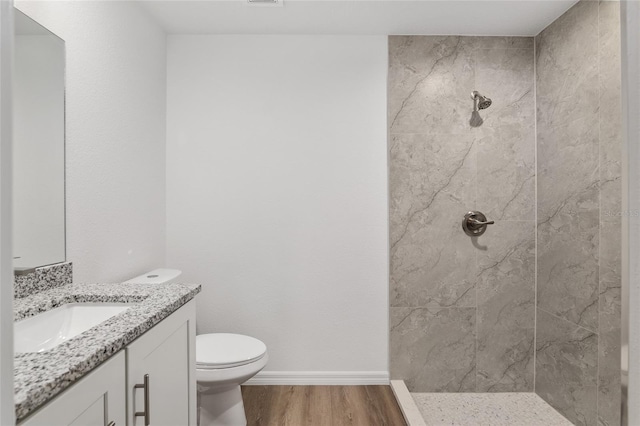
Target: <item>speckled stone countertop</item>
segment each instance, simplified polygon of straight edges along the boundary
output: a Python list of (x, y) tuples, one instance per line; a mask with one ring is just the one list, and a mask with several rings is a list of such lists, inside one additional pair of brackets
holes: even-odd
[(170, 284), (151, 285), (145, 284), (69, 284), (19, 299), (14, 300), (14, 320), (17, 321), (68, 303), (105, 302), (134, 303), (129, 309), (49, 350), (38, 353), (16, 353), (14, 361), (14, 388), (15, 412), (17, 420), (22, 419), (116, 353), (193, 298), (202, 288), (198, 285)]

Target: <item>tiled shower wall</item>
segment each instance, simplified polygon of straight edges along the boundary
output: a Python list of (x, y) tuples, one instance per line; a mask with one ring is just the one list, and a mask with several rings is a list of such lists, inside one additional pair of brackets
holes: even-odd
[(536, 39), (538, 194), (537, 333), (536, 392), (575, 424), (594, 425), (620, 425), (620, 306), (621, 256), (621, 143), (620, 27), (618, 2), (583, 0), (548, 27)]
[[(581, 1), (536, 37), (534, 66), (534, 38), (395, 36), (389, 38), (389, 97), (391, 370), (392, 378), (405, 380), (411, 392), (466, 392), (535, 391), (576, 424), (619, 424), (620, 234), (620, 148), (619, 7), (617, 2)], [(462, 233), (461, 220), (466, 211), (477, 209), (497, 222), (475, 240)], [(485, 124), (474, 128), (469, 125), (472, 89), (493, 98), (493, 106), (480, 112)]]
[[(389, 75), (390, 225), (391, 377), (405, 380), (411, 392), (533, 391), (534, 378), (535, 270), (535, 143), (534, 38), (395, 36), (389, 38)], [(478, 209), (497, 222), (481, 237), (473, 239), (464, 234), (461, 224), (465, 212)], [(475, 89), (493, 98), (493, 106), (480, 112), (485, 122), (480, 128), (469, 125), (473, 103), (469, 95)]]

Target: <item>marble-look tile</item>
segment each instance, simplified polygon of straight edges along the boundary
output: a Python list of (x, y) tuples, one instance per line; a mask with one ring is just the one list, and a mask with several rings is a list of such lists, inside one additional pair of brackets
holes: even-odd
[(621, 259), (622, 251), (621, 240), (622, 234), (621, 225), (621, 218), (614, 222), (602, 222), (600, 230), (601, 235), (600, 252), (599, 315), (600, 315), (599, 328), (599, 332), (616, 331), (620, 331), (621, 305), (621, 301), (620, 297), (621, 289)]
[(621, 50), (620, 27), (620, 3), (616, 1), (600, 1), (599, 6), (599, 47), (600, 107), (599, 111), (600, 141), (601, 218), (602, 221), (616, 221), (621, 214), (622, 206), (622, 188), (621, 184), (622, 168), (621, 160), (622, 138), (621, 87)]
[(492, 394), (480, 393), (476, 394), (462, 393), (412, 393), (412, 397), (420, 410), (427, 425), (434, 426), (450, 425), (455, 426), (478, 426), (482, 425), (503, 426), (570, 426), (570, 422), (534, 393), (498, 393)]
[(475, 52), (476, 73), (476, 89), (492, 98), (492, 107), (480, 112), (484, 122), (482, 126), (473, 130), (478, 141), (478, 197), (477, 208), (493, 220), (535, 220), (535, 125), (534, 58), (533, 49), (480, 49)]
[(462, 45), (471, 49), (529, 49), (529, 51), (533, 53), (534, 43), (534, 37), (521, 37), (499, 36), (465, 36), (461, 38)]
[[(620, 288), (621, 145), (619, 3), (607, 1), (581, 1), (536, 37), (536, 93), (532, 90), (533, 38), (485, 37), (391, 37), (389, 74), (391, 273), (391, 377), (407, 379), (409, 386), (439, 392), (451, 390), (501, 391), (531, 389), (531, 327), (526, 320), (533, 315), (531, 243), (521, 223), (537, 214), (538, 288), (536, 391), (576, 424), (619, 424)], [(498, 223), (474, 243), (459, 232), (458, 210), (478, 208)], [(493, 99), (493, 106), (481, 112), (485, 124), (477, 128), (469, 128), (470, 90), (478, 90)], [(453, 355), (446, 349), (454, 343), (465, 348)], [(462, 376), (474, 370), (476, 385)], [(477, 354), (463, 344), (475, 339)], [(471, 322), (477, 325), (477, 336), (472, 336)], [(467, 322), (461, 312), (470, 313)]]
[[(599, 282), (598, 249), (599, 225), (598, 210), (576, 213), (573, 209), (582, 202), (592, 203), (597, 201), (597, 190), (593, 189), (587, 196), (586, 200), (573, 200), (549, 220), (538, 223), (538, 253), (537, 276), (538, 306), (547, 311), (596, 332), (598, 328), (598, 304)], [(538, 193), (544, 190), (539, 188)]]
[(479, 253), (478, 258), (479, 271), (477, 289), (478, 298), (477, 355), (477, 392), (533, 392), (535, 303), (534, 277), (535, 269), (535, 222), (497, 222), (479, 239), (486, 250)]
[(543, 124), (542, 135), (547, 135), (547, 129), (562, 127), (568, 135), (579, 136), (589, 124), (597, 125), (598, 100), (599, 96), (598, 71), (598, 3), (591, 1), (580, 1), (544, 30), (536, 38), (536, 63), (538, 84), (537, 93), (538, 125)]
[(433, 132), (464, 133), (468, 132), (468, 122), (471, 109), (469, 97), (474, 85), (474, 71), (472, 50), (463, 46), (462, 37), (446, 36), (392, 36), (389, 38), (388, 119), (390, 133), (428, 133)]
[[(613, 1), (580, 1), (537, 37), (538, 229), (538, 347), (536, 370), (536, 391), (577, 424), (619, 424), (620, 382), (620, 308), (621, 222), (621, 110), (619, 2)], [(563, 320), (548, 314), (551, 313), (567, 320), (565, 334), (571, 343), (564, 346), (572, 349), (553, 356), (546, 354), (554, 345), (541, 350), (541, 340), (561, 326)], [(585, 340), (579, 344), (577, 340), (581, 335)]]
[(598, 363), (599, 367), (598, 396), (598, 424), (610, 426), (620, 425), (621, 382), (620, 372), (621, 364), (621, 238), (621, 219), (617, 217), (617, 221), (607, 222), (601, 222), (600, 269), (599, 322), (599, 354)]
[[(542, 222), (550, 221), (559, 211), (564, 210), (572, 214), (599, 209), (599, 146), (597, 116), (584, 116), (576, 119), (565, 127), (547, 127), (547, 123), (538, 120), (537, 154), (538, 160), (537, 174), (538, 196), (537, 202), (538, 220)], [(573, 125), (577, 129), (570, 129)], [(559, 108), (552, 105), (553, 109)]]
[(475, 330), (476, 324), (474, 308), (390, 308), (390, 363), (391, 377), (404, 380), (410, 391), (429, 392), (473, 392), (476, 386), (475, 349)]
[(593, 59), (598, 57), (598, 39), (597, 2), (581, 1), (541, 33), (537, 38), (536, 64), (537, 80), (536, 100), (537, 104), (538, 192), (538, 221), (545, 222), (572, 200), (582, 200), (571, 207), (578, 212), (598, 208), (598, 197), (592, 200), (587, 195), (599, 184), (599, 126), (598, 121), (599, 97), (598, 62)]
[(598, 57), (598, 2), (583, 1), (578, 3), (537, 36), (537, 90), (538, 226), (538, 303), (540, 308), (594, 331), (598, 328), (598, 276), (599, 186), (598, 63), (592, 59)]
[[(402, 36), (389, 38), (390, 277), (390, 298), (392, 316), (391, 347), (392, 377), (406, 380), (409, 387), (433, 391), (476, 391), (481, 381), (483, 390), (531, 390), (534, 316), (533, 254), (535, 203), (535, 116), (533, 86), (533, 37), (444, 37)], [(460, 226), (463, 214), (479, 207), (499, 224), (480, 239), (471, 239), (463, 233)], [(477, 89), (493, 99), (493, 107), (482, 112), (486, 124), (474, 128), (468, 123), (474, 106), (469, 94)], [(476, 318), (484, 320), (483, 341), (475, 341)], [(481, 372), (476, 373), (476, 344), (482, 349)], [(520, 229), (508, 221), (524, 219), (530, 221)], [(452, 343), (465, 350), (451, 353)], [(477, 294), (477, 284), (482, 284), (485, 294)], [(483, 251), (485, 242), (491, 242), (488, 252)], [(476, 309), (479, 303), (485, 310), (481, 315)], [(479, 276), (479, 264), (486, 269)]]
[(598, 362), (599, 366), (598, 377), (598, 424), (609, 426), (616, 426), (621, 424), (621, 349), (621, 336), (619, 328), (618, 330), (601, 331), (598, 337), (599, 341)]
[(596, 425), (597, 389), (598, 335), (563, 319), (554, 316), (538, 308), (537, 315), (536, 373), (535, 381), (536, 393), (576, 425)]
[(470, 239), (461, 230), (461, 221), (464, 213), (474, 205), (475, 152), (473, 140), (470, 136), (439, 134), (404, 134), (391, 136), (390, 149), (390, 292), (391, 306), (475, 306), (475, 249)]
[(620, 374), (621, 354), (620, 326), (621, 318), (621, 235), (622, 195), (621, 178), (622, 174), (621, 157), (622, 142), (621, 85), (620, 3), (616, 1), (600, 1), (599, 6), (599, 22), (600, 122), (600, 169), (601, 191), (600, 263), (599, 332), (598, 421), (600, 425), (612, 426), (620, 424), (621, 382)]

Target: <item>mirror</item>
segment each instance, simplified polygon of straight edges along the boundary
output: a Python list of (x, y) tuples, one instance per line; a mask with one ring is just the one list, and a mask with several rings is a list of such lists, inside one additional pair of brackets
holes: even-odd
[(14, 106), (13, 181), (13, 244), (14, 266), (16, 272), (65, 261), (65, 46), (63, 40), (15, 8), (15, 41), (13, 102)]

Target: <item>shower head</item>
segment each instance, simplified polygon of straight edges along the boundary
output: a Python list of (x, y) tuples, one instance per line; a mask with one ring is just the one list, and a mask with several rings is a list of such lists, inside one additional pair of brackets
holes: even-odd
[(474, 106), (478, 107), (477, 108), (477, 109), (482, 110), (487, 108), (492, 104), (492, 100), (489, 98), (482, 95), (477, 91), (473, 91), (471, 95), (471, 97), (474, 101)]

